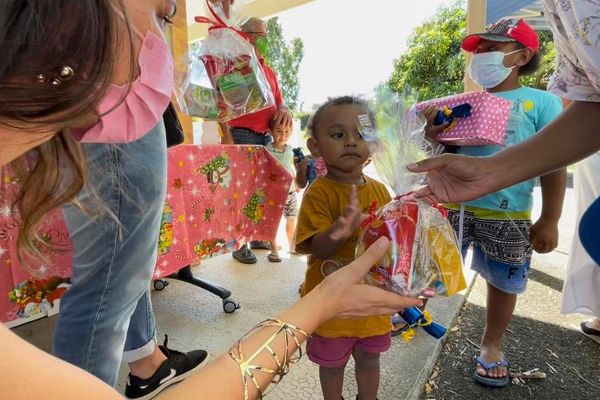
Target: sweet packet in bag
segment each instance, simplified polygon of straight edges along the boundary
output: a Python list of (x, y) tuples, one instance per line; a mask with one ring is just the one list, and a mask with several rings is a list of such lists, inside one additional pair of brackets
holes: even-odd
[(444, 208), (427, 204), (412, 197), (411, 192), (423, 184), (424, 176), (408, 172), (406, 165), (433, 155), (433, 149), (425, 137), (425, 121), (415, 110), (406, 96), (400, 96), (385, 90), (379, 90), (372, 101), (373, 118), (366, 116), (359, 116), (359, 125), (363, 136), (371, 150), (373, 162), (380, 177), (398, 194), (393, 200), (375, 211), (379, 205), (372, 205), (369, 217), (362, 223), (363, 229), (357, 248), (357, 257), (381, 236), (386, 236), (390, 241), (390, 248), (380, 262), (373, 267), (366, 277), (368, 283), (408, 296), (431, 297), (438, 295), (452, 295), (465, 288), (466, 284), (462, 270), (462, 260), (456, 236), (449, 222)]

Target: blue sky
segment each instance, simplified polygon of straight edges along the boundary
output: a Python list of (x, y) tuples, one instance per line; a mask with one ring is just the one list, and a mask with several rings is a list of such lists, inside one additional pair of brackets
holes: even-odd
[(445, 0), (316, 0), (278, 15), (286, 40), (299, 36), (305, 44), (305, 54), (299, 75), (301, 87), (300, 98), (304, 109), (308, 111), (313, 104), (322, 102), (329, 96), (348, 94), (369, 94), (377, 84), (388, 79), (393, 68), (393, 62), (406, 48), (406, 43), (414, 28), (434, 16), (436, 11), (440, 6), (449, 2)]

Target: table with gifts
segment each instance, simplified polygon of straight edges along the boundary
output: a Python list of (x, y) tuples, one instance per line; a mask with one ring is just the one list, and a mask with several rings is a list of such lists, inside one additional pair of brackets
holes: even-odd
[[(165, 277), (188, 265), (197, 263), (203, 259), (235, 250), (239, 244), (251, 239), (270, 240), (275, 238), (293, 177), (263, 146), (182, 145), (169, 150), (168, 185), (158, 244), (158, 258), (153, 279)], [(46, 262), (37, 261), (29, 265), (36, 272), (33, 277), (21, 267), (16, 250), (16, 239), (18, 235), (18, 217), (11, 207), (19, 187), (19, 181), (9, 168), (1, 168), (0, 179), (0, 321), (12, 327), (57, 312), (61, 296), (68, 287), (72, 261), (69, 237), (60, 209), (51, 212), (40, 226), (39, 233), (44, 240), (61, 248), (46, 254)]]

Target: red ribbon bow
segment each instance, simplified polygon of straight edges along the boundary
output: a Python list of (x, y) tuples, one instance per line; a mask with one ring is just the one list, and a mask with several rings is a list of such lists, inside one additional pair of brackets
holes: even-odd
[(368, 213), (368, 217), (363, 220), (360, 226), (364, 228), (377, 219), (376, 213), (377, 207), (377, 202), (373, 201), (369, 208)]
[(214, 18), (212, 19), (208, 17), (202, 16), (197, 16), (194, 18), (195, 22), (200, 23), (205, 23), (213, 25), (208, 29), (210, 31), (214, 29), (230, 29), (234, 31), (243, 37), (247, 40), (249, 40), (248, 36), (243, 32), (227, 24), (214, 10), (211, 5), (207, 0), (208, 9)]

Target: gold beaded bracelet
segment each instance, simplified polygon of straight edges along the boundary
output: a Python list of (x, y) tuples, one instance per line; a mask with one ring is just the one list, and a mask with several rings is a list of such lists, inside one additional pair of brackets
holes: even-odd
[[(229, 351), (230, 357), (239, 365), (244, 389), (244, 400), (249, 400), (249, 394), (248, 386), (252, 381), (261, 400), (265, 394), (261, 388), (255, 376), (256, 371), (275, 375), (270, 382), (277, 385), (289, 371), (290, 365), (299, 361), (303, 354), (299, 339), (297, 333), (302, 334), (305, 338), (309, 338), (309, 334), (303, 330), (295, 326), (276, 319), (267, 319), (254, 327), (234, 344)], [(243, 340), (261, 328), (276, 327), (278, 328), (263, 345), (262, 345), (247, 359), (245, 359), (242, 344)], [(273, 358), (277, 366), (276, 370), (252, 364), (253, 362), (265, 349)], [(270, 346), (280, 333), (284, 333), (284, 339), (285, 351), (282, 360)], [(298, 351), (298, 355), (292, 357), (288, 355), (288, 347), (290, 342), (290, 338), (295, 342)]]

